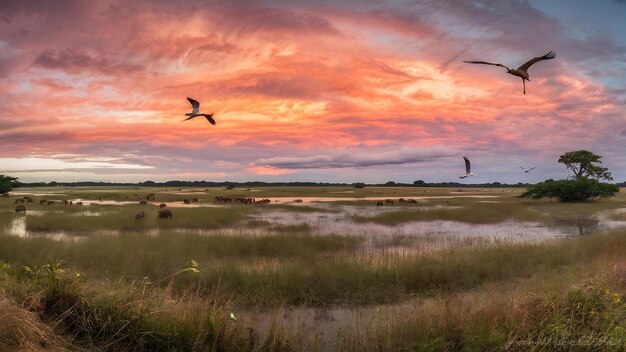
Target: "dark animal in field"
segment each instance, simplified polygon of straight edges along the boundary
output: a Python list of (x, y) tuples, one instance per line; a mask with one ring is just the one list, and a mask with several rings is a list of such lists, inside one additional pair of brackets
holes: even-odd
[(29, 197), (25, 197), (22, 199), (24, 199), (29, 203), (33, 203), (33, 199)]
[(376, 205), (379, 206), (383, 206), (384, 205), (382, 201), (378, 201)]
[(40, 201), (40, 205), (46, 204), (48, 202), (44, 199), (41, 199)]
[(194, 203), (196, 203), (200, 200), (197, 198), (193, 198), (192, 201)]
[(80, 206), (84, 205), (83, 204), (82, 202), (76, 202), (75, 205)]
[(165, 203), (162, 203), (158, 206), (161, 208), (163, 208), (167, 206)]
[(68, 205), (69, 203), (69, 201), (68, 200), (64, 200), (64, 205)]
[(53, 201), (49, 201), (48, 200), (47, 205), (52, 205), (56, 203)]
[(26, 211), (26, 209), (24, 205), (17, 205), (15, 209), (15, 211), (16, 213), (23, 212), (25, 213)]
[(142, 211), (140, 212), (135, 215), (135, 219), (138, 220), (142, 219), (146, 216), (145, 215), (144, 211)]
[(190, 201), (187, 199), (185, 199), (183, 200), (184, 204), (190, 204)]
[(386, 205), (392, 205), (394, 204), (393, 200), (389, 199), (386, 199), (385, 202)]
[(145, 201), (140, 201), (139, 204), (141, 205), (145, 205), (148, 203)]
[(399, 203), (404, 203), (407, 201), (403, 198), (399, 198)]
[(269, 199), (262, 199), (258, 201), (253, 202), (256, 204), (267, 204), (271, 202), (271, 200)]
[(414, 199), (408, 199), (407, 202), (411, 204), (417, 204), (418, 202)]
[(154, 201), (155, 199), (155, 194), (151, 194), (153, 193), (149, 194), (146, 198), (147, 200), (151, 200)]
[(14, 203), (15, 204), (22, 203), (25, 201), (22, 199), (16, 199)]
[(73, 205), (73, 201), (69, 201), (69, 205)]
[(221, 196), (217, 196), (213, 198), (217, 202), (230, 203), (234, 200), (232, 198)]
[(173, 214), (172, 214), (171, 210), (167, 209), (162, 209), (164, 210), (159, 210), (158, 214), (158, 218), (162, 219), (163, 218), (173, 218)]

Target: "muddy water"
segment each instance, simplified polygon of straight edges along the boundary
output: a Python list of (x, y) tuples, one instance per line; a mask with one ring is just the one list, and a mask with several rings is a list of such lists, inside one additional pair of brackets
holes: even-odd
[[(280, 203), (293, 203), (298, 200), (303, 201), (299, 204), (305, 203), (318, 202), (329, 202), (352, 201), (379, 201), (389, 199), (396, 201), (400, 198), (420, 200), (441, 199), (466, 198), (497, 198), (501, 196), (487, 195), (463, 195), (441, 196), (394, 196), (393, 197), (389, 196), (385, 197), (312, 197), (267, 197), (271, 202)], [(340, 192), (332, 192), (335, 193), (342, 193)]]

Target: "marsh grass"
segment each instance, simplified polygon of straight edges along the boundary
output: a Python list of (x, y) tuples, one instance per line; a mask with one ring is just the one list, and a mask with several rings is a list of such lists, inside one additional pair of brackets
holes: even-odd
[[(263, 236), (212, 236), (185, 234), (151, 236), (129, 235), (116, 237), (102, 236), (70, 244), (43, 238), (22, 239), (0, 236), (0, 258), (13, 263), (42, 263), (62, 257), (67, 264), (96, 278), (119, 277), (132, 280), (145, 277), (160, 278), (162, 274), (176, 271), (181, 258), (194, 258), (205, 268), (197, 278), (200, 291), (208, 291), (219, 282), (237, 304), (270, 306), (280, 304), (299, 304), (322, 305), (338, 304), (351, 305), (394, 302), (418, 294), (427, 294), (440, 291), (468, 289), (489, 282), (514, 279), (587, 261), (598, 256), (619, 256), (626, 252), (626, 234), (598, 235), (543, 244), (479, 244), (471, 248), (455, 247), (440, 251), (435, 255), (409, 254), (362, 254), (362, 237), (338, 236), (314, 236), (303, 234), (286, 233)], [(188, 282), (179, 279), (177, 288), (183, 289)]]
[[(233, 308), (225, 289), (218, 282), (210, 292), (203, 293), (195, 288), (197, 283), (192, 275), (186, 290), (174, 290), (175, 281), (164, 287), (156, 286), (148, 279), (126, 282), (122, 280), (85, 281), (84, 277), (76, 278), (69, 269), (52, 288), (45, 279), (37, 283), (0, 273), (0, 282), (6, 293), (26, 307), (1, 311), (8, 312), (16, 328), (3, 331), (9, 343), (17, 343), (15, 330), (33, 332), (28, 341), (17, 342), (21, 346), (50, 347), (62, 340), (70, 350), (150, 351), (171, 350), (206, 351), (291, 351), (308, 350), (393, 351), (416, 350), (423, 351), (528, 350), (527, 342), (539, 346), (539, 350), (561, 351), (582, 350), (622, 351), (626, 342), (626, 305), (622, 300), (626, 291), (616, 287), (602, 274), (621, 253), (611, 251), (599, 253), (584, 263), (571, 263), (563, 270), (537, 272), (514, 286), (507, 282), (489, 284), (470, 293), (448, 291), (411, 305), (382, 308), (377, 319), (369, 323), (357, 314), (355, 324), (323, 338), (316, 350), (318, 336), (315, 330), (299, 330), (282, 319), (285, 310), (277, 308), (265, 332), (255, 331), (244, 311), (237, 310), (238, 322), (227, 319)], [(586, 342), (600, 345), (573, 345)], [(34, 324), (36, 330), (25, 330)], [(558, 344), (569, 341), (572, 345)]]

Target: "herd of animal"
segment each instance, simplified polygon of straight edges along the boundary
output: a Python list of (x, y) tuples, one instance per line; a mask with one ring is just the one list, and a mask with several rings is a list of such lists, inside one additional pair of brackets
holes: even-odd
[[(392, 205), (394, 205), (394, 200), (390, 199), (386, 199), (383, 201), (377, 201), (377, 206)], [(414, 199), (409, 199), (399, 198), (397, 203), (415, 204), (419, 203)]]
[(239, 197), (233, 198), (221, 196), (217, 196), (213, 198), (217, 202), (228, 203), (237, 202), (248, 205), (253, 204), (267, 204), (271, 202), (271, 200), (266, 198), (264, 199), (257, 200), (256, 198), (249, 198)]
[[(213, 201), (220, 203), (232, 203), (234, 202), (248, 205), (255, 204), (267, 204), (271, 202), (271, 200), (267, 198), (263, 199), (236, 197), (234, 198), (222, 196), (216, 196)], [(66, 206), (76, 205), (80, 207), (84, 203), (80, 201), (75, 202), (71, 200), (50, 200), (42, 199), (38, 202), (42, 205), (53, 205), (58, 203), (62, 203)], [(16, 204), (15, 213), (26, 213), (26, 206), (19, 203), (34, 203), (34, 201), (31, 197), (25, 196), (15, 200), (14, 204)], [(172, 210), (166, 209), (167, 205), (166, 203), (160, 203), (158, 212), (157, 213), (158, 218), (163, 219), (173, 218)], [(139, 205), (147, 205), (149, 201), (155, 201), (156, 199), (155, 194), (151, 193), (144, 199), (135, 194), (135, 197), (140, 198)], [(199, 203), (199, 198), (191, 198), (191, 200), (187, 199), (183, 199), (183, 204)], [(144, 219), (146, 215), (144, 211), (140, 211), (135, 215), (135, 219), (139, 220)], [(128, 199), (127, 195), (124, 199)], [(101, 196), (98, 200), (102, 200)]]

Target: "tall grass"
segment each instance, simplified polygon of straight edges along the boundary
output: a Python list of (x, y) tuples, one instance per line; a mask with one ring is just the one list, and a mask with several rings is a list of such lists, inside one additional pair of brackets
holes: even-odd
[[(183, 257), (197, 259), (205, 269), (198, 279), (199, 290), (208, 292), (219, 282), (237, 303), (245, 305), (308, 304), (314, 305), (345, 304), (367, 304), (398, 301), (419, 293), (467, 289), (484, 283), (530, 276), (535, 273), (554, 270), (602, 256), (617, 257), (626, 253), (626, 233), (616, 233), (611, 235), (599, 235), (560, 241), (549, 244), (514, 244), (478, 245), (470, 249), (459, 247), (444, 250), (434, 255), (362, 254), (361, 239), (356, 237), (338, 236), (321, 237), (289, 234), (251, 237), (241, 236), (164, 235), (156, 236), (130, 235), (118, 237), (99, 237), (73, 243), (58, 242), (43, 238), (22, 239), (10, 237), (0, 237), (0, 258), (15, 263), (44, 263), (52, 259), (62, 258), (73, 267), (95, 277), (137, 279), (145, 277), (159, 278), (164, 273), (175, 271)], [(184, 289), (188, 283), (184, 280), (178, 280), (179, 288)]]

